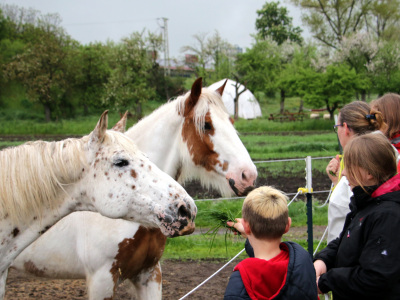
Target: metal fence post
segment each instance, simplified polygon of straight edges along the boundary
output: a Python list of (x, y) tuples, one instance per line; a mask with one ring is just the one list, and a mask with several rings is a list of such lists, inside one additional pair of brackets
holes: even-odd
[(313, 230), (312, 209), (312, 169), (311, 156), (307, 156), (306, 159), (306, 181), (307, 195), (306, 193), (307, 201), (307, 228), (308, 236), (307, 240), (308, 244), (308, 251), (310, 254), (312, 258), (313, 254)]

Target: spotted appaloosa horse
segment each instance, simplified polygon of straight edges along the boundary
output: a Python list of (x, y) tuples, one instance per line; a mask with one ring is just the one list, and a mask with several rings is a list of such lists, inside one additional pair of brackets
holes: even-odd
[[(72, 214), (62, 220), (21, 254), (14, 263), (14, 267), (41, 276), (53, 278), (87, 278), (89, 299), (112, 299), (114, 290), (120, 282), (128, 278), (134, 285), (138, 298), (152, 300), (161, 299), (162, 292), (160, 260), (167, 240), (160, 230), (148, 228), (139, 223), (127, 222), (123, 220), (111, 220), (94, 213), (81, 212)], [(253, 185), (257, 175), (256, 168), (236, 132), (221, 99), (224, 86), (215, 91), (202, 87), (201, 78), (194, 82), (190, 92), (164, 105), (126, 132), (157, 166), (181, 182), (191, 178), (197, 178), (207, 187), (213, 186), (225, 196), (230, 196), (234, 191), (243, 196)], [(123, 118), (114, 129), (123, 130), (126, 126)]]
[[(1, 275), (0, 296), (3, 300), (8, 268), (18, 254), (61, 218), (74, 211), (82, 210), (99, 212), (103, 215), (112, 218), (122, 218), (140, 223), (167, 236), (174, 236), (193, 232), (194, 226), (193, 221), (197, 211), (194, 201), (179, 184), (168, 175), (160, 170), (137, 148), (132, 140), (122, 133), (114, 131), (106, 131), (108, 119), (106, 111), (101, 117), (93, 132), (89, 135), (79, 139), (68, 139), (58, 142), (30, 142), (20, 146), (6, 149), (0, 152), (0, 236), (1, 240), (0, 251), (0, 269)], [(62, 244), (64, 239), (69, 240), (68, 236), (61, 236), (65, 231), (60, 230), (58, 240)]]

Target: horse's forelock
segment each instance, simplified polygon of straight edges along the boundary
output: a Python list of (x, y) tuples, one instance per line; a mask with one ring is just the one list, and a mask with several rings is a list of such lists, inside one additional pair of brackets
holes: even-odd
[(120, 145), (125, 149), (131, 152), (135, 152), (139, 151), (136, 145), (133, 141), (133, 140), (123, 133), (109, 130), (106, 133), (104, 143), (108, 143), (113, 144), (117, 143)]
[[(215, 91), (211, 90), (207, 88), (202, 88), (202, 91), (199, 100), (194, 108), (194, 112), (193, 116), (196, 129), (199, 133), (204, 133), (204, 129), (205, 117), (210, 108), (215, 108), (217, 111), (221, 111), (227, 114), (229, 114), (224, 104), (220, 95)], [(177, 98), (178, 103), (177, 106), (179, 115), (184, 113), (185, 109), (186, 100), (190, 95), (190, 91), (183, 96)]]

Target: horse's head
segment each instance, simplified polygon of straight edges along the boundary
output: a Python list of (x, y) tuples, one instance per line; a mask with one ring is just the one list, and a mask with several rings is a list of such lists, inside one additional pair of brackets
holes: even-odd
[[(215, 91), (206, 88), (202, 88), (202, 79), (200, 78), (194, 82), (190, 92), (187, 93), (181, 101), (179, 112), (184, 118), (182, 129), (182, 138), (187, 150), (187, 158), (184, 162), (187, 166), (183, 166), (181, 176), (185, 178), (195, 177), (199, 178), (203, 185), (216, 187), (225, 197), (234, 193), (240, 196), (245, 195), (253, 189), (257, 175), (257, 170), (248, 153), (241, 141), (233, 125), (233, 120), (229, 115), (224, 105), (221, 97), (226, 83)], [(193, 175), (193, 168), (197, 174)]]
[(150, 227), (159, 227), (164, 234), (170, 237), (192, 233), (195, 227), (194, 220), (197, 212), (197, 208), (193, 200), (179, 184), (155, 165), (137, 148), (132, 140), (122, 133), (107, 129), (107, 112), (104, 112), (94, 130), (88, 137), (88, 143), (86, 149), (90, 167), (84, 173), (84, 187), (81, 187), (80, 194), (82, 198), (87, 198), (92, 206), (103, 215), (112, 218), (121, 218), (134, 221)]

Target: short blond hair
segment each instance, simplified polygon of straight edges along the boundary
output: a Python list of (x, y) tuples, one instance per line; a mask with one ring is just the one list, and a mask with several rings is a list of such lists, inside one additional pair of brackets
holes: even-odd
[(284, 234), (286, 226), (288, 222), (288, 217), (287, 196), (282, 192), (270, 186), (262, 186), (250, 192), (243, 202), (242, 213), (243, 219), (248, 222), (251, 230), (255, 237), (261, 239), (272, 239), (279, 238)]

